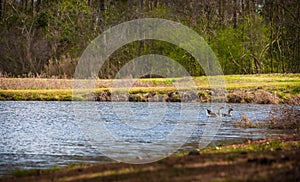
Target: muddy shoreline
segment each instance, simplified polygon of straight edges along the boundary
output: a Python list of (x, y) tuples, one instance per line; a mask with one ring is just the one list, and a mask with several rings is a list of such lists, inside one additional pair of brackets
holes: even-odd
[[(133, 102), (212, 102), (212, 98), (216, 96), (214, 96), (211, 90), (203, 90), (198, 92), (186, 91), (172, 91), (165, 93), (151, 92), (147, 93), (113, 94), (109, 91), (100, 92), (95, 94), (94, 100), (98, 101), (107, 102), (113, 101), (120, 102), (126, 101)], [(220, 99), (221, 102), (224, 101), (227, 103), (241, 103), (264, 104), (281, 104), (300, 105), (300, 95), (288, 98), (281, 98), (269, 92), (262, 89), (256, 90), (239, 89), (237, 90), (231, 90), (227, 91), (227, 95), (225, 100)], [(215, 97), (213, 101), (219, 102)]]
[(176, 154), (159, 161), (153, 163), (137, 165), (121, 163), (97, 164), (84, 164), (72, 166), (65, 168), (53, 170), (31, 170), (17, 171), (13, 177), (3, 177), (0, 181), (70, 181), (300, 181), (300, 135), (292, 135), (284, 137), (279, 137), (254, 141), (249, 140), (241, 144), (236, 144), (223, 146), (219, 146), (181, 154)]
[(67, 91), (55, 90), (9, 90), (11, 91), (3, 90), (0, 93), (0, 100), (5, 101), (73, 101), (71, 100), (82, 101), (89, 100), (89, 101), (112, 102), (110, 101), (119, 102), (179, 102), (212, 102), (212, 98), (214, 98), (213, 102), (239, 103), (260, 104), (279, 104), (300, 105), (300, 95), (287, 97), (285, 96), (276, 95), (276, 92), (274, 93), (261, 89), (243, 89), (227, 90), (226, 97), (227, 98), (218, 100), (211, 90), (187, 91), (175, 91), (171, 90), (167, 91), (154, 91), (144, 92), (146, 91), (123, 93), (125, 92), (113, 93), (107, 89), (100, 91), (96, 91), (95, 93), (88, 96), (84, 95), (77, 97), (73, 97), (71, 89)]

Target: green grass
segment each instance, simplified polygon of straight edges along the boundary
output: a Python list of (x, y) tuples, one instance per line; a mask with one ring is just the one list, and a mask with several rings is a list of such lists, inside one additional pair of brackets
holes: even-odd
[(293, 148), (300, 148), (300, 141), (297, 141), (289, 143), (284, 143), (284, 141), (277, 140), (279, 141), (271, 141), (264, 143), (255, 143), (247, 145), (239, 145), (227, 147), (228, 146), (220, 146), (207, 148), (201, 151), (201, 153), (206, 154), (225, 153), (233, 153), (250, 152), (254, 152), (263, 153), (267, 151), (279, 151), (283, 149), (289, 150), (293, 150)]
[(145, 79), (140, 79), (139, 81), (146, 83), (149, 83), (155, 85), (171, 85), (178, 80), (180, 80), (180, 78), (149, 78)]
[(37, 174), (37, 171), (35, 170), (17, 170), (19, 171), (15, 171), (13, 174), (14, 177), (20, 177), (33, 176)]
[(14, 174), (11, 174), (15, 177), (19, 178), (23, 177), (32, 176), (38, 176), (42, 174), (49, 173), (63, 169), (62, 168), (57, 166), (53, 166), (55, 167), (52, 167), (48, 169), (42, 170), (38, 169), (26, 170), (18, 170), (12, 173)]
[(231, 89), (244, 88), (253, 89), (261, 87), (266, 90), (273, 90), (277, 89), (281, 90), (285, 89), (293, 91), (292, 90), (300, 87), (300, 74), (260, 74), (256, 75), (228, 75), (224, 76), (224, 77), (226, 81), (226, 87), (227, 89)]
[(50, 90), (0, 90), (0, 100), (17, 100), (34, 101), (32, 100), (41, 101), (68, 101), (72, 100), (72, 93), (70, 89), (64, 89), (56, 90), (58, 89), (54, 89)]

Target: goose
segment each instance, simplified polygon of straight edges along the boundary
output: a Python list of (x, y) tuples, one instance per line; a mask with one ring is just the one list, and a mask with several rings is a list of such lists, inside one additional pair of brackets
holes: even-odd
[(210, 117), (220, 117), (221, 115), (220, 111), (221, 111), (222, 108), (219, 108), (218, 113), (215, 113), (208, 109), (205, 110), (207, 111), (206, 114), (209, 118)]
[(230, 117), (232, 116), (232, 113), (233, 109), (231, 107), (228, 111), (228, 113), (222, 113), (222, 116), (225, 117), (227, 116)]

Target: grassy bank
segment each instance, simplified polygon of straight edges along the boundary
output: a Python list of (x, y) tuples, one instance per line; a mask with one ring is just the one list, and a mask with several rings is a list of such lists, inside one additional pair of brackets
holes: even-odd
[[(227, 102), (236, 103), (289, 103), (299, 104), (300, 96), (300, 74), (264, 74), (260, 75), (228, 75), (224, 76), (227, 92)], [(67, 101), (72, 100), (72, 88), (73, 80), (69, 79), (52, 79), (30, 78), (0, 78), (0, 100), (44, 100)], [(153, 78), (151, 79), (140, 79), (136, 81), (131, 89), (130, 88), (129, 94), (133, 94), (136, 99), (131, 101), (149, 101), (147, 93), (163, 98), (167, 97), (171, 94), (176, 92), (174, 85), (175, 82), (185, 82), (184, 78)], [(198, 91), (199, 101), (204, 102), (210, 101), (211, 97), (209, 82), (207, 77), (203, 76), (199, 77), (194, 77), (193, 79)], [(114, 80), (96, 80), (94, 92), (96, 97), (105, 93), (109, 92)], [(84, 96), (83, 96), (75, 99), (80, 100), (84, 100)], [(121, 93), (122, 89), (123, 88), (119, 88)], [(100, 98), (94, 100), (102, 100)], [(263, 102), (265, 98), (267, 101)]]
[(63, 169), (55, 168), (47, 170), (17, 171), (13, 177), (0, 179), (0, 181), (93, 181), (300, 181), (300, 135), (292, 135), (290, 136), (254, 141), (246, 141), (245, 143), (225, 146), (219, 146), (188, 153), (178, 153), (160, 161), (148, 164), (136, 165), (120, 163), (100, 164), (94, 164), (74, 165)]

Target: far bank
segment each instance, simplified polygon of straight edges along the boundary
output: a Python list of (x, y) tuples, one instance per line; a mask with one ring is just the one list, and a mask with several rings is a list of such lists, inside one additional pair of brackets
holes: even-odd
[[(102, 101), (122, 101), (145, 102), (180, 102), (184, 101), (199, 102), (210, 102), (213, 95), (213, 90), (211, 90), (207, 77), (203, 76), (199, 77), (192, 77), (197, 89), (192, 92), (187, 89), (177, 90), (174, 84), (177, 82), (183, 82), (185, 78), (157, 78), (137, 79), (134, 84), (128, 91), (121, 88), (117, 88), (118, 92), (118, 97), (112, 97), (113, 80), (96, 80), (92, 98), (89, 100)], [(259, 75), (228, 75), (224, 76), (227, 92), (226, 103), (245, 103), (268, 104), (287, 104), (300, 105), (300, 74), (261, 74)], [(59, 101), (86, 100), (85, 94), (73, 97), (73, 79), (57, 79), (35, 78), (0, 78), (0, 100), (13, 101)]]

